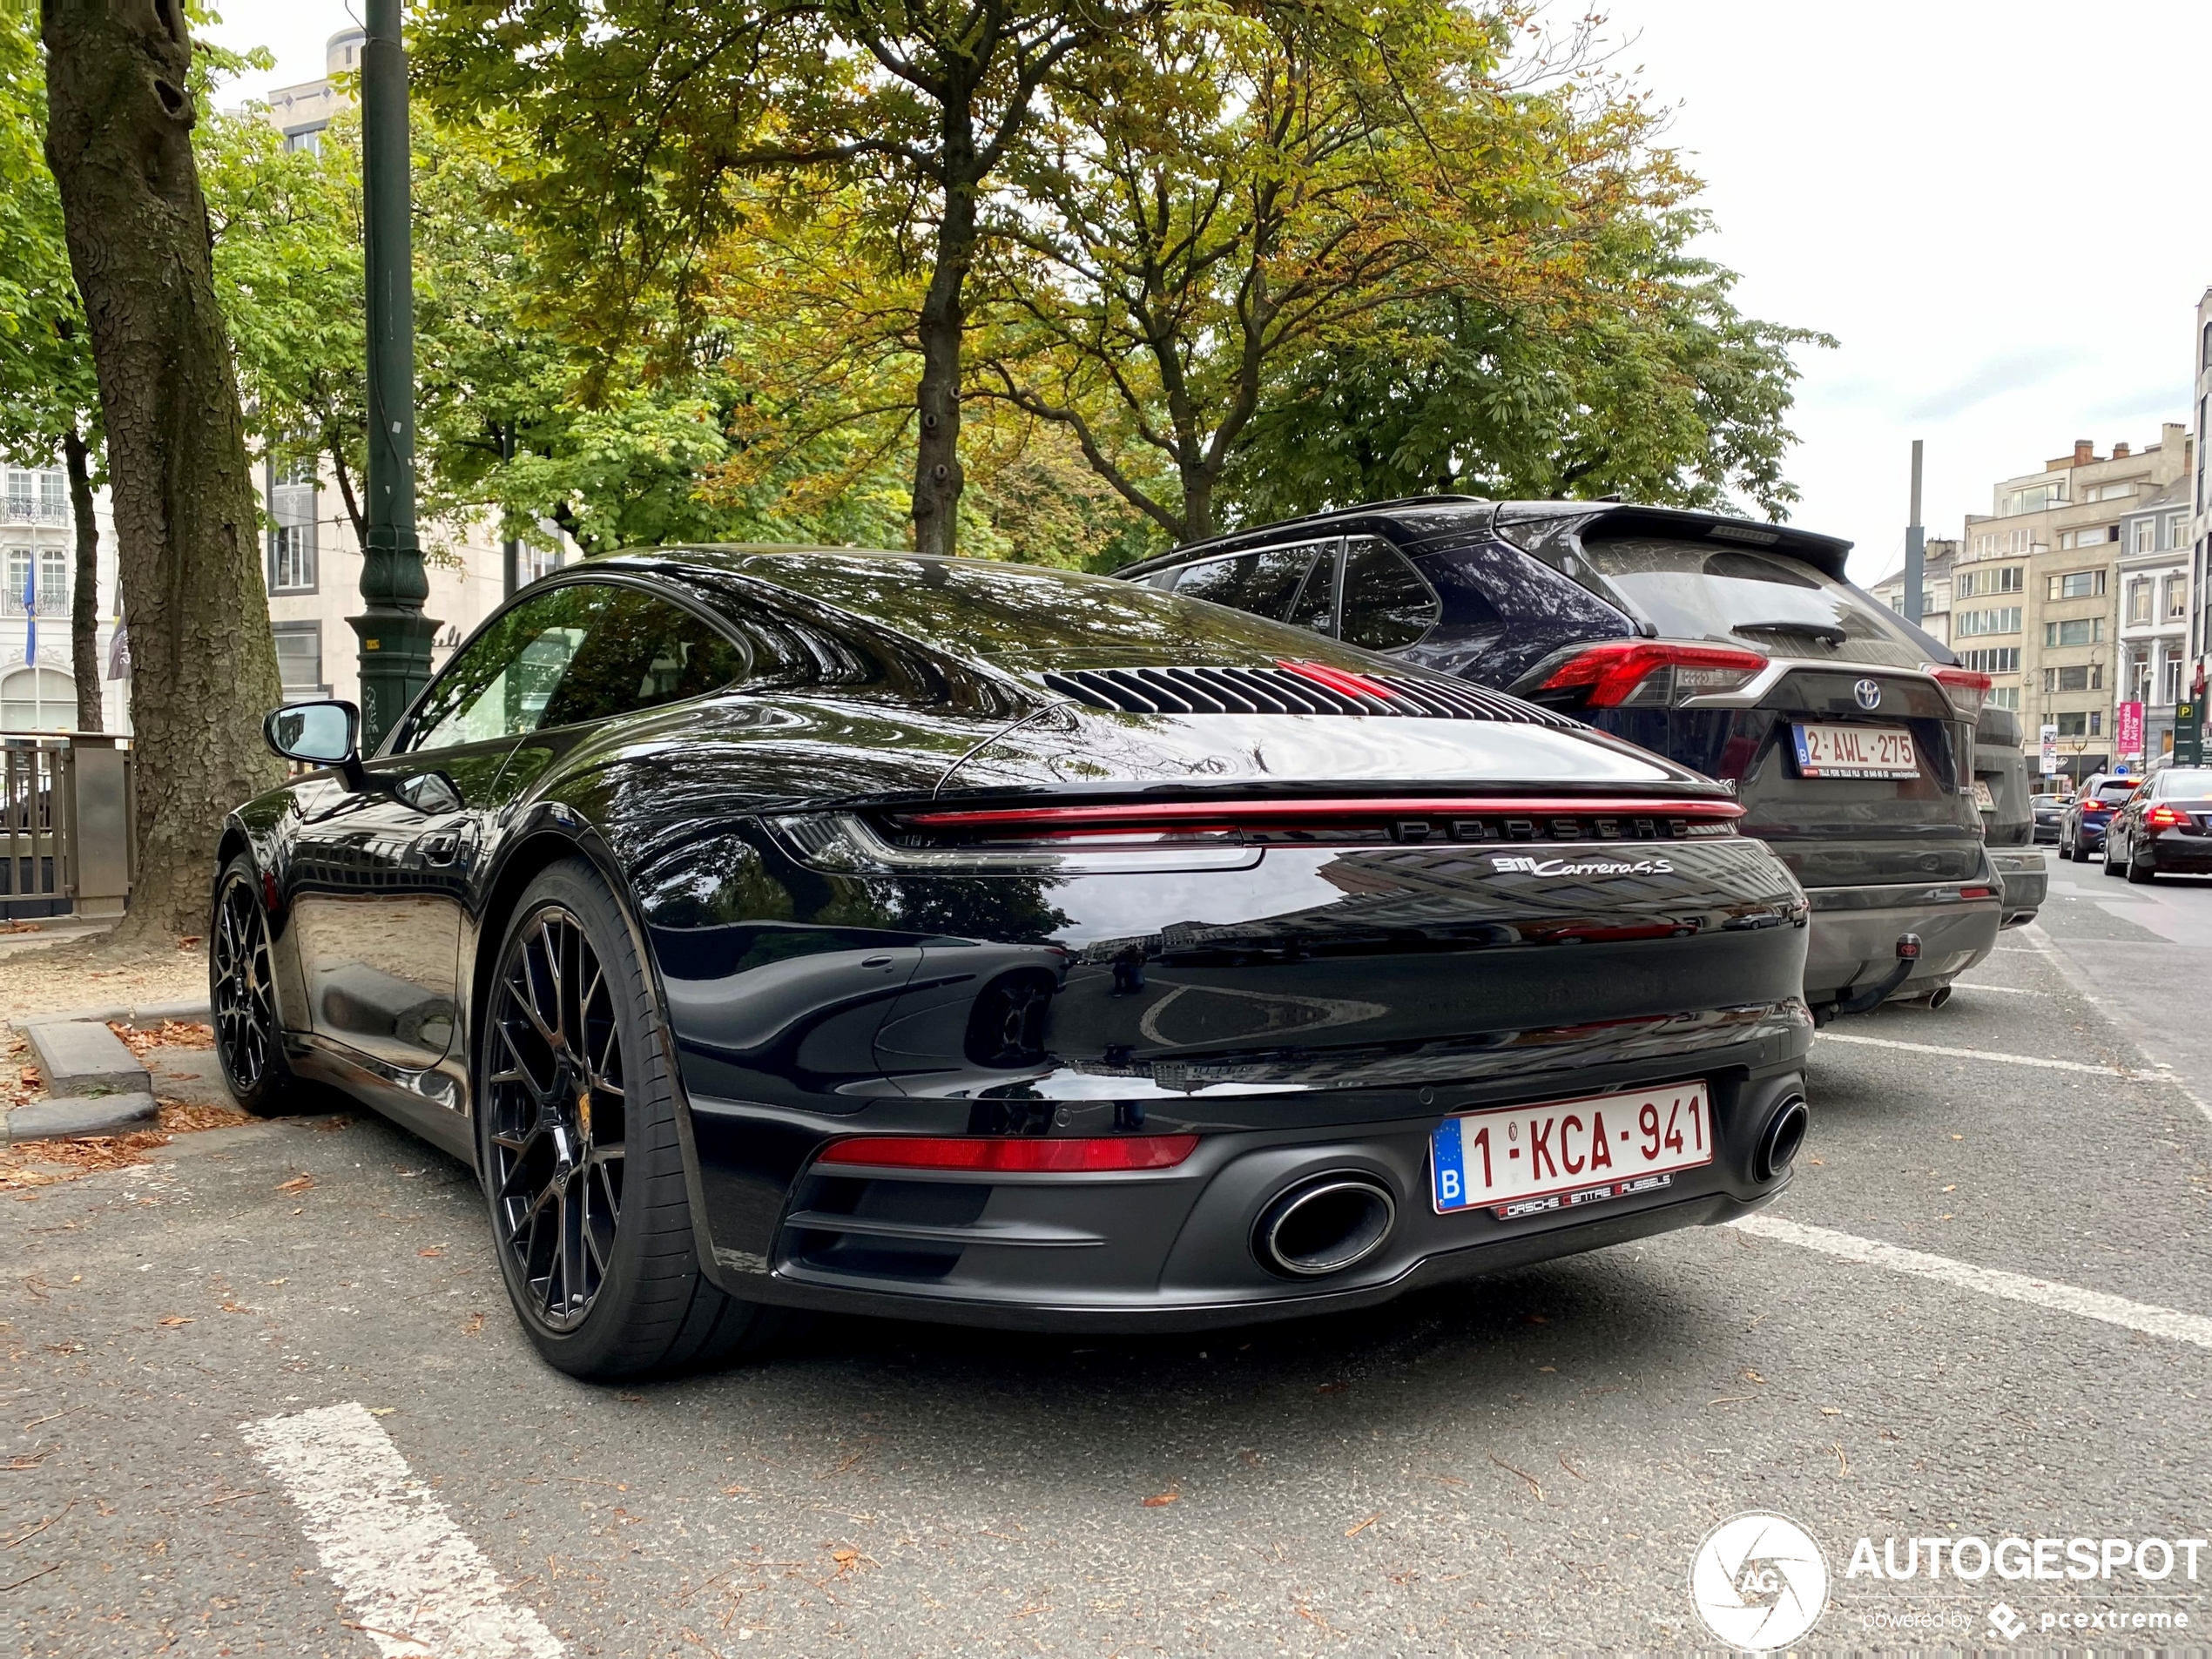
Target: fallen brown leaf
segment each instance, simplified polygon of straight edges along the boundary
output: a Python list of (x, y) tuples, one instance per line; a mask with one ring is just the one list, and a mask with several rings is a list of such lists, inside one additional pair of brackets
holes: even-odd
[(1368, 1516), (1346, 1530), (1345, 1534), (1347, 1538), (1355, 1536), (1373, 1525), (1379, 1518), (1379, 1513)]
[(480, 1335), (485, 1324), (485, 1316), (481, 1311), (470, 1314), (462, 1328), (462, 1335), (472, 1337)]
[(1739, 1374), (1748, 1380), (1755, 1384), (1764, 1386), (1767, 1380), (1755, 1370), (1747, 1367), (1742, 1369)]
[(277, 1191), (297, 1194), (302, 1194), (314, 1189), (316, 1184), (313, 1177), (304, 1172), (273, 1189)]
[(445, 1253), (445, 1246), (439, 1245), (420, 1248), (417, 1252), (418, 1256), (424, 1258), (435, 1258), (442, 1257)]
[(195, 1321), (190, 1317), (172, 1314), (162, 1318), (158, 1322), (162, 1326), (173, 1327), (188, 1325)]
[(1179, 1501), (1179, 1493), (1171, 1490), (1144, 1498), (1141, 1501), (1141, 1507), (1160, 1507), (1170, 1505)]

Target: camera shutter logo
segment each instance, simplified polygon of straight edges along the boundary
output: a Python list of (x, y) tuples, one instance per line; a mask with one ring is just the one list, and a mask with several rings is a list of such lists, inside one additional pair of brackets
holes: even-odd
[(1826, 1607), (1829, 1575), (1822, 1553), (1811, 1536), (1790, 1520), (1769, 1514), (1746, 1513), (1725, 1521), (1705, 1537), (1693, 1558), (1690, 1574), (1691, 1599), (1705, 1625), (1720, 1642), (1734, 1649), (1770, 1652), (1793, 1644), (1812, 1629)]
[(1870, 711), (1878, 709), (1883, 699), (1883, 689), (1878, 681), (1871, 678), (1862, 678), (1854, 685), (1854, 696), (1860, 707)]

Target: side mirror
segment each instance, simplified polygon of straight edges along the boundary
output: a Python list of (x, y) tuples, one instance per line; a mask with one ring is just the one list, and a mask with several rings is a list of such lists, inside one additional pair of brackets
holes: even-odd
[(349, 788), (361, 789), (368, 784), (358, 753), (359, 713), (354, 704), (333, 699), (290, 705), (270, 712), (265, 722), (265, 738), (271, 749), (280, 757), (309, 764), (339, 768)]

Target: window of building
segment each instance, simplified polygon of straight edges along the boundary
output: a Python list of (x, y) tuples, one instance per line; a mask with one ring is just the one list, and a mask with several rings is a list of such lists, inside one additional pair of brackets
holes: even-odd
[(2149, 552), (2156, 550), (2157, 521), (2149, 517), (2134, 521), (2132, 550), (2136, 552)]
[(2084, 646), (2099, 643), (2102, 640), (2102, 617), (2047, 622), (2045, 625), (2045, 644), (2047, 648)]
[(2138, 578), (2128, 583), (2127, 590), (2127, 619), (2131, 624), (2148, 624), (2152, 620), (2152, 598), (2154, 583), (2148, 578)]
[(2187, 617), (2188, 583), (2185, 574), (2175, 574), (2165, 577), (2163, 583), (2164, 602), (2161, 610), (2162, 617), (2168, 620), (2178, 620)]
[(2084, 500), (2091, 502), (2129, 498), (2135, 493), (2136, 485), (2132, 481), (2107, 484), (2093, 488), (2085, 494)]
[(2024, 591), (2024, 570), (2018, 566), (2009, 566), (2000, 569), (1963, 572), (1957, 578), (1959, 597), (1962, 598), (1979, 596), (2017, 593)]
[(319, 155), (327, 123), (320, 123), (314, 125), (287, 132), (284, 134), (283, 147), (287, 152), (303, 152), (312, 155)]
[(2106, 570), (2098, 569), (2092, 570), (2080, 570), (2054, 575), (2047, 578), (2047, 597), (2053, 601), (2102, 596), (2106, 591)]
[(312, 592), (317, 588), (317, 497), (315, 462), (312, 458), (269, 466), (266, 486), (273, 525), (268, 536), (267, 585), (272, 593)]
[(2088, 735), (2094, 737), (2101, 734), (2101, 711), (2094, 710), (2089, 712), (2088, 727)]
[(2084, 711), (2060, 711), (2053, 715), (2052, 721), (2057, 734), (2061, 737), (2080, 737), (2088, 735), (2087, 713)]
[(2125, 693), (2124, 701), (2148, 702), (2151, 679), (2150, 653), (2147, 645), (2129, 648), (2124, 678)]
[(1960, 637), (2019, 633), (2021, 627), (2022, 608), (2018, 606), (1966, 610), (1956, 614), (1956, 633)]
[(39, 615), (45, 617), (67, 617), (71, 609), (71, 560), (69, 549), (50, 547), (41, 549), (36, 596)]
[(275, 623), (273, 626), (281, 687), (287, 701), (307, 700), (328, 696), (329, 688), (323, 680), (320, 630), (318, 621)]
[(2061, 536), (2060, 546), (2067, 549), (2096, 547), (2118, 539), (2118, 526), (2111, 525), (2065, 532)]
[(2180, 701), (2184, 654), (2175, 646), (2168, 645), (2161, 651), (2159, 703), (2171, 705)]
[(2043, 688), (2047, 692), (2101, 691), (2102, 687), (2101, 664), (2046, 668), (2043, 671)]
[(2020, 706), (2020, 688), (2017, 685), (1992, 688), (1985, 696), (1985, 705), (2006, 709), (2017, 712)]
[(0, 729), (10, 732), (51, 732), (69, 730), (76, 725), (76, 682), (67, 671), (49, 665), (19, 666), (0, 678)]
[(2020, 647), (2013, 646), (1968, 650), (1959, 653), (1961, 665), (1972, 671), (1993, 674), (2016, 674), (2020, 669)]
[(2169, 549), (2175, 549), (2183, 546), (2187, 536), (2186, 526), (2187, 515), (2179, 513), (2169, 514), (2166, 520), (2166, 546)]
[[(2015, 516), (2040, 511), (2067, 503), (2066, 486), (2064, 481), (2051, 481), (2012, 492), (2000, 500), (1999, 516)], [(2025, 532), (2014, 532), (2016, 537)]]

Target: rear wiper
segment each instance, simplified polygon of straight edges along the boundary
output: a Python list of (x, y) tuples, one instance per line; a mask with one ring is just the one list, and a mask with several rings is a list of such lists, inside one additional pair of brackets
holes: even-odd
[(1764, 631), (1791, 633), (1809, 637), (1838, 646), (1846, 643), (1848, 635), (1842, 627), (1831, 624), (1786, 619), (1734, 624), (1730, 631), (1744, 634)]

